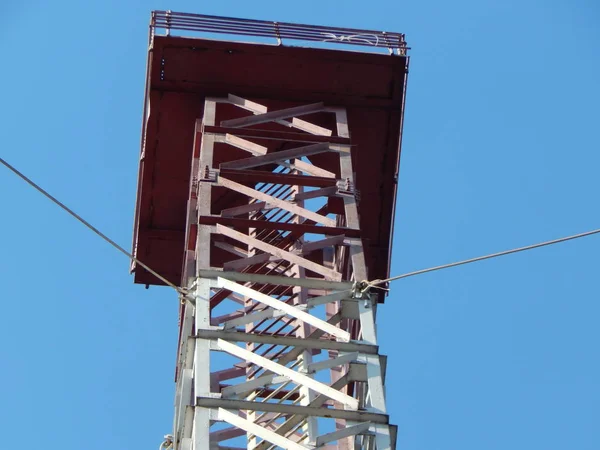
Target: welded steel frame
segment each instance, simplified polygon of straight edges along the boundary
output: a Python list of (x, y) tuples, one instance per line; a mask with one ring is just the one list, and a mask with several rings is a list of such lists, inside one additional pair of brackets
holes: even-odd
[[(389, 423), (384, 389), (385, 358), (378, 353), (375, 321), (377, 302), (374, 296), (362, 289), (361, 281), (368, 279), (360, 233), (349, 127), (345, 109), (316, 104), (271, 111), (265, 106), (230, 94), (227, 98), (210, 98), (205, 101), (204, 116), (196, 121), (188, 215), (184, 280), (194, 301), (182, 307), (177, 372), (173, 447), (184, 450), (227, 449), (354, 449), (387, 450), (395, 447), (396, 428)], [(274, 122), (294, 130), (293, 149), (271, 152), (253, 140), (272, 138), (273, 132), (258, 133), (251, 125)], [(212, 190), (218, 187), (248, 198), (247, 205), (212, 212)], [(216, 143), (245, 150), (247, 157), (214, 166)], [(311, 163), (309, 155), (327, 151), (339, 158), (339, 175)], [(315, 112), (335, 115), (336, 129), (326, 129), (300, 117)], [(248, 115), (215, 123), (217, 110), (223, 104), (236, 105)], [(327, 205), (319, 208), (308, 199), (339, 197), (343, 203), (343, 214), (328, 214)], [(228, 252), (235, 258), (218, 267), (211, 266), (211, 248)], [(211, 366), (214, 351), (236, 358), (236, 362), (226, 366)], [(227, 440), (245, 436), (245, 447), (227, 445)], [(215, 311), (229, 306), (225, 315)]]

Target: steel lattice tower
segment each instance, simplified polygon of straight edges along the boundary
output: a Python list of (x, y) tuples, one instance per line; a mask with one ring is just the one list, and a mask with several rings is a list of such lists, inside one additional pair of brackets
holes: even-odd
[[(387, 277), (408, 61), (403, 35), (388, 33), (156, 12), (152, 16), (146, 102), (134, 243), (135, 256), (189, 291), (188, 300), (182, 303), (177, 361), (173, 448), (185, 450), (226, 449), (394, 449), (396, 427), (390, 424), (385, 401), (385, 358), (379, 354), (375, 317), (384, 292), (365, 289), (363, 281)], [(283, 39), (332, 42), (390, 49), (389, 55), (348, 51), (283, 47)], [(173, 30), (275, 37), (279, 45), (251, 44), (173, 36)], [(138, 283), (161, 284), (140, 267), (133, 267)], [(166, 28), (167, 36), (154, 35), (155, 28)]]

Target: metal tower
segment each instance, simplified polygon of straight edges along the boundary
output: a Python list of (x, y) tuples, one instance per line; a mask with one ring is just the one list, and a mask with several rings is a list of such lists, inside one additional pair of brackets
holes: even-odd
[[(375, 317), (384, 292), (367, 290), (362, 282), (388, 276), (390, 250), (408, 59), (403, 34), (298, 25), (154, 11), (152, 19), (134, 246), (135, 256), (190, 292), (181, 307), (172, 447), (184, 450), (233, 449), (394, 449), (396, 427), (390, 424), (385, 401), (385, 357), (379, 354)], [(277, 45), (252, 44), (173, 35), (174, 30), (252, 36), (275, 38)], [(379, 53), (283, 46), (288, 39), (369, 47)], [(140, 267), (133, 267), (136, 283), (161, 284)], [(166, 29), (166, 36), (154, 35), (157, 28)]]

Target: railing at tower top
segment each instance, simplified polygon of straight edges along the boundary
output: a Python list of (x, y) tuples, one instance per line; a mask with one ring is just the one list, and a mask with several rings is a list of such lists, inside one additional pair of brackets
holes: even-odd
[(405, 55), (408, 49), (404, 34), (391, 32), (334, 27), (297, 24), (259, 20), (245, 19), (175, 12), (171, 11), (153, 11), (150, 26), (150, 34), (151, 38), (157, 30), (164, 30), (166, 35), (170, 35), (172, 30), (176, 30), (210, 34), (215, 33), (239, 36), (249, 36), (275, 39), (277, 44), (282, 45), (284, 40), (290, 40), (352, 46), (370, 47), (378, 49), (388, 49), (391, 54)]

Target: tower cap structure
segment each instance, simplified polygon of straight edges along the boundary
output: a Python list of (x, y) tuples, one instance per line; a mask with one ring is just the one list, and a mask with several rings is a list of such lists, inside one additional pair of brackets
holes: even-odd
[[(355, 182), (345, 187), (337, 160), (330, 152), (310, 155), (311, 162), (336, 179), (313, 177), (313, 189), (336, 188), (340, 196), (329, 196), (324, 214), (333, 215), (343, 210), (343, 192), (357, 197), (360, 231), (346, 229), (339, 223), (340, 234), (362, 240), (369, 279), (385, 279), (389, 273), (408, 62), (407, 47), (403, 34), (378, 31), (292, 24), (160, 11), (154, 11), (151, 19), (141, 149), (134, 228), (133, 251), (136, 257), (175, 284), (185, 286), (187, 282), (184, 272), (186, 252), (193, 244), (189, 242), (188, 202), (191, 184), (203, 181), (193, 179), (191, 168), (194, 153), (203, 132), (226, 134), (245, 120), (253, 101), (271, 110), (293, 109), (310, 124), (325, 129), (336, 128), (328, 107), (341, 107), (346, 109), (350, 138), (335, 136), (321, 138), (317, 133), (306, 144), (317, 145), (319, 140), (351, 146)], [(271, 139), (263, 144), (271, 151), (279, 151), (278, 142), (306, 141), (302, 120), (294, 122), (283, 121), (251, 124), (235, 130), (236, 136), (250, 139), (268, 134)], [(228, 98), (232, 105), (220, 107), (214, 126), (195, 128), (204, 111), (205, 99)], [(238, 196), (217, 188), (211, 199), (211, 209), (220, 211), (244, 205)], [(148, 285), (161, 285), (160, 281), (141, 267), (133, 264), (134, 282)], [(210, 265), (220, 269), (228, 260), (227, 254), (216, 248), (211, 251)], [(236, 182), (253, 187), (253, 171), (273, 169), (266, 167), (252, 169)], [(223, 161), (237, 158), (239, 151), (233, 147), (219, 152)], [(250, 108), (238, 108), (236, 102), (250, 102)]]

